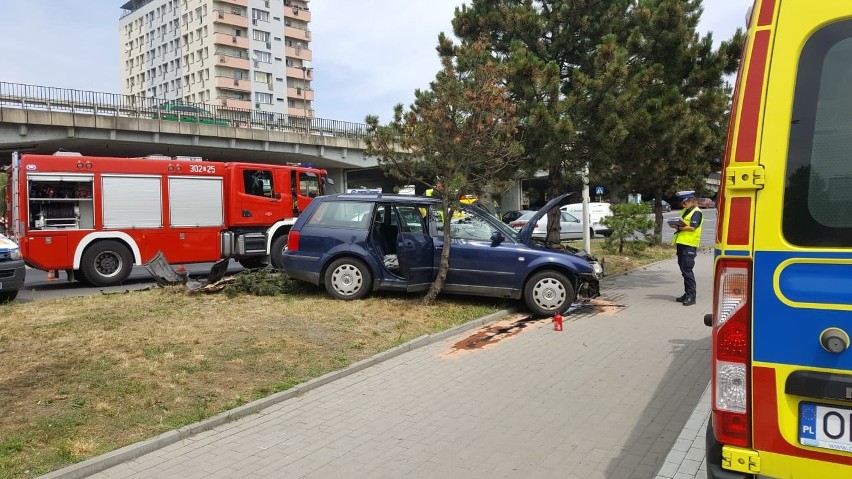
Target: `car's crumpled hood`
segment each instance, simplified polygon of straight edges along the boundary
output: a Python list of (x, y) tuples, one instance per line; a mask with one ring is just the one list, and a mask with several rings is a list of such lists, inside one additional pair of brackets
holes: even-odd
[(534, 215), (522, 228), (518, 234), (519, 240), (529, 246), (531, 243), (532, 234), (539, 220), (551, 210), (554, 208), (559, 208), (565, 204), (567, 204), (568, 198), (576, 194), (576, 192), (571, 192), (559, 196), (551, 200)]

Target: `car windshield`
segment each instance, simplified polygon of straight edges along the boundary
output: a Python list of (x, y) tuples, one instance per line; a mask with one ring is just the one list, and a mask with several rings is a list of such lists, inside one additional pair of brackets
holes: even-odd
[[(499, 231), (503, 236), (518, 242), (518, 233), (506, 224), (493, 217), (485, 210), (477, 208), (466, 207), (459, 211), (455, 212), (450, 222), (452, 234), (453, 238), (466, 239), (474, 239), (483, 240), (490, 239), (491, 232), (495, 230)], [(438, 225), (438, 231), (442, 231), (443, 225), (440, 213), (437, 208), (433, 210), (433, 219)]]

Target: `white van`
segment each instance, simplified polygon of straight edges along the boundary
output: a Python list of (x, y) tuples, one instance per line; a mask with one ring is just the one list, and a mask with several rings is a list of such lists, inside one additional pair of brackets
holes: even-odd
[[(589, 213), (588, 224), (590, 224), (597, 235), (608, 237), (612, 232), (611, 228), (601, 224), (601, 220), (605, 217), (612, 216), (611, 203), (593, 202), (588, 203)], [(578, 218), (582, 218), (583, 208), (582, 203), (577, 203), (561, 206), (561, 210), (569, 213)]]

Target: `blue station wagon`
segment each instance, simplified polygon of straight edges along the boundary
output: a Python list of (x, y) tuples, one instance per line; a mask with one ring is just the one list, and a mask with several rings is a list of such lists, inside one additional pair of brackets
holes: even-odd
[[(283, 257), (284, 271), (292, 278), (324, 286), (332, 297), (347, 300), (363, 298), (372, 290), (385, 290), (415, 292), (428, 290), (437, 273), (443, 246), (443, 227), (440, 200), (413, 196), (373, 194), (337, 194), (315, 198), (291, 228)], [(522, 298), (533, 314), (542, 316), (564, 311), (578, 298), (592, 298), (599, 295), (599, 281), (604, 272), (596, 260), (581, 250), (571, 249), (558, 250), (543, 247), (533, 242), (532, 233), (537, 219), (517, 232), (475, 204), (462, 206), (449, 222), (451, 237), (449, 268), (443, 292), (518, 299)], [(569, 196), (565, 195), (555, 199), (538, 212), (542, 215)]]

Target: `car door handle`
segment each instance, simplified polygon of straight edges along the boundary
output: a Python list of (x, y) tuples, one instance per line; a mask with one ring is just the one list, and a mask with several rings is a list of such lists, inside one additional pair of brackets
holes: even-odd
[(408, 241), (404, 241), (404, 246), (409, 248), (414, 246), (414, 242), (410, 240), (406, 240)]

